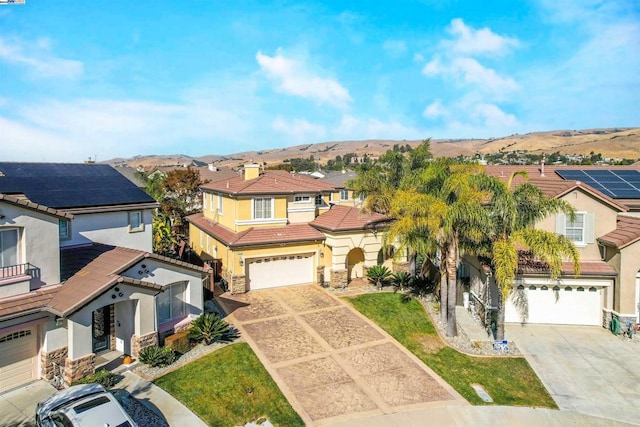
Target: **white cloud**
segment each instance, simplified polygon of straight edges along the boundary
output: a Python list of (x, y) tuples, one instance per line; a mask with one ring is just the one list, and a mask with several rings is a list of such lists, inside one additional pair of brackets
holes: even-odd
[(52, 52), (50, 39), (40, 39), (33, 42), (28, 42), (13, 38), (0, 38), (0, 60), (10, 64), (26, 67), (34, 78), (63, 78), (74, 79), (82, 76), (84, 70), (84, 66), (82, 62), (63, 58), (55, 56)]
[(497, 94), (507, 93), (518, 89), (519, 87), (515, 80), (509, 77), (502, 77), (493, 69), (485, 67), (476, 60), (472, 58), (459, 57), (453, 60), (450, 70), (452, 74), (456, 76), (467, 84), (477, 85), (478, 88), (486, 92)]
[(344, 114), (337, 128), (332, 128), (332, 139), (339, 140), (385, 139), (392, 139), (396, 140), (405, 139), (419, 139), (429, 136), (425, 130), (406, 125), (399, 119), (381, 120), (374, 117), (356, 117), (349, 114)]
[(466, 25), (461, 18), (452, 19), (448, 32), (454, 36), (454, 40), (446, 42), (447, 45), (451, 44), (453, 50), (465, 55), (474, 55), (489, 54), (500, 55), (506, 53), (513, 47), (517, 47), (520, 43), (517, 39), (496, 34), (490, 29), (485, 27), (477, 30)]
[(326, 137), (326, 130), (324, 126), (312, 123), (308, 121), (301, 119), (286, 120), (278, 116), (272, 123), (272, 128), (279, 133), (283, 133), (296, 142), (315, 142)]
[(419, 63), (424, 61), (425, 59), (423, 55), (419, 53), (415, 53), (413, 56), (413, 58), (414, 62), (418, 62)]
[(426, 107), (423, 113), (423, 117), (430, 119), (436, 119), (440, 117), (445, 117), (449, 115), (448, 111), (442, 104), (440, 99), (434, 101)]
[(497, 106), (493, 104), (482, 103), (475, 106), (471, 114), (471, 118), (480, 123), (487, 129), (509, 129), (513, 128), (519, 124), (518, 121), (514, 115), (506, 113)]
[(428, 76), (435, 76), (444, 72), (444, 68), (438, 56), (436, 56), (429, 62), (423, 67), (422, 73)]
[(401, 40), (386, 40), (382, 46), (384, 51), (388, 54), (393, 57), (399, 57), (403, 55), (407, 52), (407, 45), (405, 41)]
[(344, 110), (352, 100), (348, 90), (337, 81), (333, 79), (319, 76), (307, 69), (306, 65), (301, 61), (285, 57), (279, 49), (275, 56), (268, 56), (260, 52), (256, 53), (256, 59), (262, 70), (276, 85), (276, 91), (313, 100), (321, 104), (327, 104)]

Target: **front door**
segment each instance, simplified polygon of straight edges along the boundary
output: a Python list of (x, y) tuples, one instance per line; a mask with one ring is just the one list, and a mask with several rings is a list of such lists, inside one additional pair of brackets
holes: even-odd
[(106, 306), (92, 312), (93, 321), (92, 322), (92, 351), (95, 353), (110, 349), (110, 306)]

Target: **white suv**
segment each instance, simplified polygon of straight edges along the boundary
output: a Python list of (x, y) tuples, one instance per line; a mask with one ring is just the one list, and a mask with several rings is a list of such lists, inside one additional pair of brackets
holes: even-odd
[(137, 427), (137, 425), (126, 412), (112, 394), (99, 384), (87, 384), (69, 387), (54, 394), (45, 400), (37, 404), (36, 411), (36, 425), (40, 427), (67, 427), (98, 426), (121, 427)]

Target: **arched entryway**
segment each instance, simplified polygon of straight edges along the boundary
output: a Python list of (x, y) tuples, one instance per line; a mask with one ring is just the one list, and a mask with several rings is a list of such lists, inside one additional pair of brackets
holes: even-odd
[(392, 271), (393, 268), (393, 264), (395, 253), (395, 246), (390, 245), (380, 249), (378, 253), (377, 260), (377, 265), (383, 265)]
[(348, 272), (348, 278), (349, 280), (358, 278), (362, 278), (364, 275), (364, 264), (365, 258), (363, 250), (360, 248), (355, 248), (350, 250), (347, 256), (346, 263), (346, 268)]

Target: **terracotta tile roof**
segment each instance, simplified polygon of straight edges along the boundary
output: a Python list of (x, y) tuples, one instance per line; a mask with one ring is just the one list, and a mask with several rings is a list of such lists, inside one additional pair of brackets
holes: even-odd
[(202, 213), (198, 213), (187, 217), (188, 221), (223, 243), (233, 248), (238, 247), (275, 244), (305, 242), (326, 240), (324, 234), (309, 225), (305, 223), (297, 224), (292, 224), (282, 227), (254, 227), (239, 233), (236, 233), (218, 223), (214, 223), (204, 217)]
[(24, 294), (0, 299), (0, 319), (11, 317), (20, 314), (27, 314), (34, 311), (40, 311), (49, 304), (52, 299), (61, 288), (61, 285), (56, 285), (46, 286), (34, 291)]
[(640, 240), (640, 217), (634, 217), (622, 215), (618, 215), (617, 220), (616, 229), (597, 239), (602, 243), (621, 249), (634, 243)]
[(73, 215), (69, 213), (62, 211), (54, 209), (32, 202), (25, 198), (0, 193), (0, 200), (14, 205), (55, 216), (64, 219), (73, 219)]
[(390, 217), (376, 213), (363, 213), (359, 208), (337, 205), (333, 205), (329, 210), (321, 214), (313, 221), (309, 224), (319, 229), (333, 231), (342, 231), (361, 230), (374, 228), (376, 225), (386, 223), (392, 220)]
[(330, 192), (335, 191), (336, 186), (318, 179), (313, 178), (305, 175), (293, 174), (283, 171), (265, 171), (256, 178), (249, 180), (245, 180), (243, 176), (237, 175), (237, 176), (201, 185), (202, 189), (228, 194), (237, 195), (258, 195), (281, 194), (314, 193)]
[(231, 168), (221, 167), (217, 168), (215, 171), (211, 171), (208, 166), (194, 168), (200, 172), (201, 181), (209, 183), (235, 178), (242, 175)]
[[(519, 251), (518, 274), (525, 275), (550, 275), (550, 270), (548, 264), (538, 259), (532, 257), (531, 252)], [(580, 271), (579, 276), (616, 276), (618, 272), (610, 265), (603, 261), (580, 261)], [(562, 276), (575, 276), (574, 269), (572, 262), (563, 262)]]

